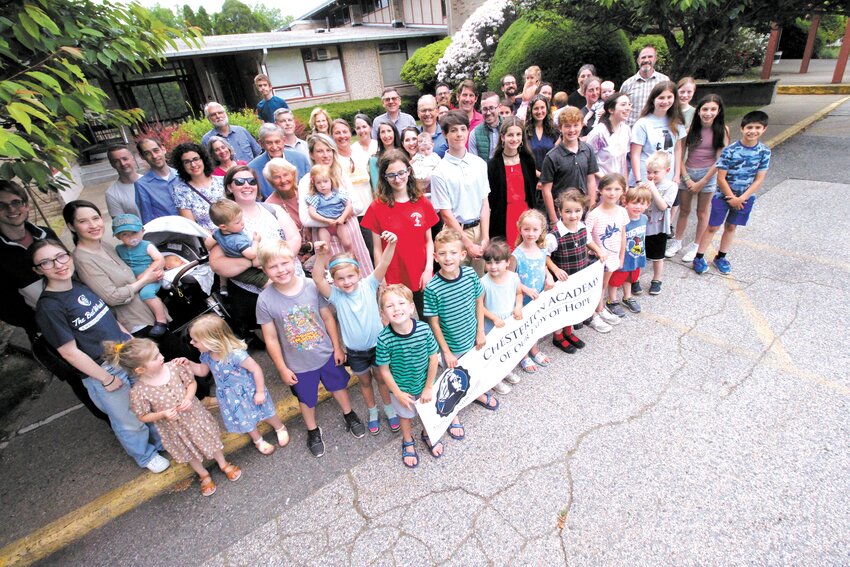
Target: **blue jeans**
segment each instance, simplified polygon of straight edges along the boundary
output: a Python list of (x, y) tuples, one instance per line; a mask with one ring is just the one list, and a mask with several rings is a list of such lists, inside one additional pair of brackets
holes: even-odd
[(131, 410), (129, 401), (130, 383), (126, 373), (122, 370), (117, 370), (108, 364), (104, 363), (100, 365), (123, 382), (123, 386), (116, 391), (108, 392), (100, 381), (91, 377), (84, 378), (83, 382), (93, 403), (108, 416), (111, 426), (118, 440), (127, 452), (137, 463), (141, 467), (145, 467), (162, 448), (161, 440), (154, 425), (141, 422)]

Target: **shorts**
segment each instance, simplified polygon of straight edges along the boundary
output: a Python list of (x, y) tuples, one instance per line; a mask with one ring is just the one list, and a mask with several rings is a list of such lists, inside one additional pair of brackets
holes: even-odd
[[(414, 419), (416, 416), (416, 412), (415, 408), (410, 409), (396, 398), (392, 392), (390, 394), (391, 404), (396, 413), (398, 417), (406, 419)], [(413, 395), (414, 399), (418, 401), (421, 395)]]
[(318, 401), (318, 389), (320, 381), (328, 392), (333, 392), (345, 389), (348, 385), (349, 375), (342, 366), (336, 366), (332, 354), (326, 363), (316, 370), (296, 373), (298, 383), (290, 387), (293, 394), (300, 402), (310, 408), (314, 408)]
[(631, 271), (625, 271), (619, 270), (614, 272), (609, 279), (609, 287), (619, 287), (625, 284), (626, 282), (633, 283), (637, 282), (642, 269), (638, 268)]
[(728, 205), (724, 195), (720, 194), (716, 194), (711, 202), (711, 210), (708, 225), (714, 227), (722, 226), (724, 223), (740, 226), (746, 226), (755, 201), (755, 195), (749, 197), (741, 210), (734, 209)]
[(667, 233), (660, 233), (653, 235), (647, 235), (645, 238), (645, 250), (647, 259), (656, 261), (664, 259), (668, 237)]
[(371, 367), (376, 367), (376, 348), (372, 348), (366, 351), (362, 351), (346, 349), (347, 359), (347, 364), (355, 375), (359, 375), (367, 373)]
[[(703, 179), (710, 168), (692, 168), (686, 167), (687, 174), (691, 177), (692, 181), (697, 182)], [(706, 182), (705, 186), (701, 189), (700, 193), (715, 193), (717, 189), (716, 174), (715, 174)], [(680, 191), (689, 191), (684, 180), (681, 180), (679, 187)]]
[(157, 298), (157, 293), (161, 286), (159, 282), (145, 285), (139, 292), (140, 298), (144, 301)]

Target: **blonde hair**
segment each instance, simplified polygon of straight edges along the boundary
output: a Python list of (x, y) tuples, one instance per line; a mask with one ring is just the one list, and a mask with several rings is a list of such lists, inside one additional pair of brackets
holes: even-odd
[(624, 199), (625, 203), (644, 203), (649, 204), (652, 199), (652, 194), (648, 186), (644, 183), (639, 183), (638, 185), (628, 190), (625, 195)]
[[(537, 220), (540, 224), (542, 230), (540, 235), (536, 242), (537, 246), (541, 249), (545, 247), (545, 242), (547, 223), (545, 216), (539, 211), (535, 209), (528, 209), (521, 214), (517, 222), (517, 228), (520, 229), (524, 221), (531, 219)], [(522, 243), (522, 238), (521, 234), (517, 236), (516, 247)]]
[(403, 298), (413, 305), (413, 293), (408, 287), (403, 284), (391, 284), (382, 289), (379, 294), (378, 301), (380, 308), (383, 309), (384, 303), (384, 297), (391, 293), (393, 293)]
[(203, 343), (205, 347), (217, 355), (224, 357), (228, 355), (235, 350), (246, 350), (247, 346), (245, 342), (236, 336), (226, 321), (217, 315), (211, 314), (205, 314), (193, 321), (189, 327), (189, 331), (193, 335), (193, 339)]
[(120, 367), (132, 374), (136, 374), (136, 370), (154, 358), (159, 351), (157, 345), (152, 340), (144, 338), (131, 338), (125, 342), (109, 341), (102, 342), (103, 350), (103, 357), (108, 363), (114, 367)]
[[(351, 262), (341, 262), (328, 269), (332, 278), (336, 272), (344, 268), (351, 267), (355, 268), (360, 274), (359, 265)], [(343, 252), (335, 255), (330, 259), (329, 264), (339, 259), (348, 259), (356, 261), (355, 257), (352, 253), (348, 252)]]
[(210, 205), (209, 214), (210, 219), (215, 225), (219, 226), (227, 224), (235, 220), (238, 216), (242, 214), (242, 210), (240, 206), (230, 199), (220, 199)]
[(314, 181), (315, 178), (326, 178), (330, 180), (333, 188), (335, 189), (339, 187), (340, 183), (335, 174), (332, 168), (326, 165), (316, 164), (310, 169), (310, 182), (309, 191), (311, 195), (317, 194)]
[(319, 114), (323, 114), (327, 120), (328, 126), (328, 132), (332, 131), (331, 130), (331, 124), (332, 120), (328, 112), (321, 107), (317, 107), (312, 110), (309, 120), (309, 124), (311, 129), (315, 134), (317, 132), (315, 124), (316, 118)]
[(281, 257), (292, 260), (294, 260), (295, 256), (285, 241), (281, 240), (269, 241), (265, 241), (261, 243), (258, 249), (257, 258), (259, 264), (262, 268), (270, 261), (276, 258)]
[(654, 170), (662, 170), (669, 169), (671, 165), (670, 155), (663, 151), (659, 150), (649, 156), (646, 162), (646, 168), (648, 172), (651, 168)]
[(523, 75), (524, 79), (528, 78), (530, 75), (533, 80), (534, 79), (539, 83), (542, 79), (542, 72), (539, 66), (534, 65), (529, 67), (524, 71)]
[(437, 245), (454, 243), (455, 242), (462, 242), (462, 237), (461, 233), (456, 230), (445, 228), (438, 233), (434, 239), (435, 249)]

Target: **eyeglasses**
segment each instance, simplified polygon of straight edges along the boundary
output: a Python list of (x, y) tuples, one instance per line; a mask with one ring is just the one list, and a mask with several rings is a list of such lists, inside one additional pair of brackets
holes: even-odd
[(484, 113), (496, 112), (498, 110), (498, 106), (488, 106), (486, 107), (482, 106), (481, 108), (481, 112)]
[(13, 201), (7, 202), (0, 201), (0, 211), (10, 211), (14, 209), (20, 209), (28, 205), (28, 203), (20, 199), (14, 199)]
[(62, 252), (53, 258), (45, 259), (40, 262), (36, 263), (36, 266), (43, 270), (53, 269), (55, 265), (64, 265), (68, 263), (70, 259), (70, 254), (66, 252)]
[(397, 97), (386, 97), (382, 99), (384, 102), (399, 101), (400, 101), (400, 97), (396, 96)]
[(421, 108), (417, 111), (422, 114), (428, 113), (432, 113), (436, 112), (437, 109), (435, 108)]
[(409, 169), (405, 169), (396, 173), (385, 173), (384, 176), (386, 180), (391, 181), (395, 180), (397, 178), (403, 178), (409, 176)]
[(238, 187), (241, 187), (247, 184), (251, 186), (256, 186), (258, 182), (255, 178), (237, 178), (233, 179), (232, 183)]
[(194, 164), (202, 161), (202, 157), (197, 156), (191, 159), (182, 160), (182, 164), (185, 166), (193, 165)]

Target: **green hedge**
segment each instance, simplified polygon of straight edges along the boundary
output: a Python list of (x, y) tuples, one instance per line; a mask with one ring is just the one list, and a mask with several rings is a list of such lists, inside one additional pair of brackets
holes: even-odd
[[(630, 45), (630, 50), (635, 61), (641, 50), (648, 45), (654, 46), (657, 53), (657, 57), (656, 68), (663, 73), (667, 68), (667, 64), (670, 58), (669, 50), (665, 40), (661, 35), (650, 35), (640, 35), (631, 40)], [(677, 31), (673, 33), (680, 46), (683, 41), (683, 32)]]
[(451, 35), (439, 41), (430, 44), (416, 50), (412, 56), (406, 61), (401, 70), (400, 77), (407, 83), (414, 84), (421, 92), (434, 92), (437, 81), (436, 65), (445, 52), (452, 40)]
[[(202, 116), (198, 118), (190, 119), (181, 122), (175, 133), (175, 136), (185, 135), (190, 140), (200, 143), (202, 138), (212, 127), (209, 121), (206, 117)], [(246, 128), (256, 139), (259, 127), (262, 123), (255, 113), (253, 109), (245, 108), (238, 111), (228, 110), (228, 117), (230, 125), (240, 126)]]
[(488, 82), (489, 89), (499, 92), (499, 80), (508, 73), (522, 78), (524, 69), (531, 65), (541, 66), (543, 80), (552, 83), (556, 90), (574, 91), (577, 87), (577, 71), (583, 63), (594, 63), (600, 77), (619, 84), (635, 72), (635, 65), (626, 36), (622, 31), (613, 29), (586, 28), (567, 19), (559, 18), (555, 22), (544, 25), (533, 24), (525, 18), (521, 18), (512, 24), (501, 38), (492, 62)]
[[(373, 119), (377, 116), (386, 112), (379, 97), (367, 99), (361, 99), (352, 101), (321, 104), (309, 107), (294, 109), (293, 112), (297, 120), (305, 124), (309, 133), (309, 120), (311, 112), (315, 107), (320, 107), (327, 111), (331, 119), (342, 118), (348, 121), (353, 128), (355, 114), (362, 113)], [(402, 96), (401, 110), (415, 117), (417, 116), (416, 107), (418, 97), (412, 96)]]

